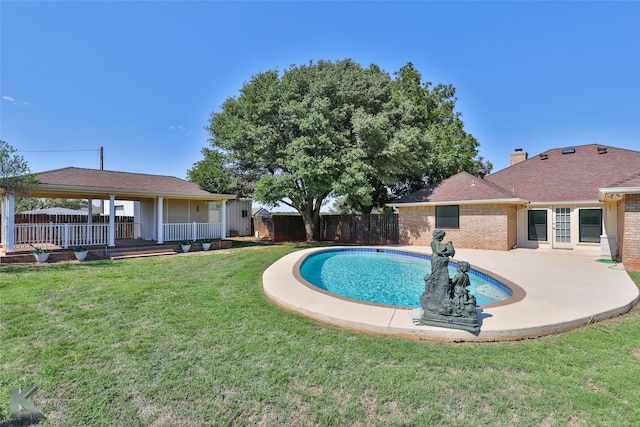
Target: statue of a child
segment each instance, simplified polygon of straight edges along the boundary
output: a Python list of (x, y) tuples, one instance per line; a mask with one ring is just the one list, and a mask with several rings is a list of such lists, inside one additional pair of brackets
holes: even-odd
[(458, 264), (457, 273), (451, 281), (452, 293), (452, 302), (453, 314), (457, 316), (462, 316), (475, 315), (476, 300), (474, 296), (470, 294), (467, 288), (470, 284), (470, 280), (467, 273), (470, 269), (470, 264), (465, 261), (460, 261)]

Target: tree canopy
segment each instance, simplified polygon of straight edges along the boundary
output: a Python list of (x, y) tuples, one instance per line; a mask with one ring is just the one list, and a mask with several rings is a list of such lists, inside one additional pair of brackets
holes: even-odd
[(227, 98), (219, 112), (211, 113), (208, 129), (215, 162), (206, 162), (210, 149), (202, 150), (206, 160), (195, 165), (192, 178), (197, 182), (205, 178), (198, 175), (201, 166), (214, 164), (231, 176), (232, 187), (267, 205), (285, 204), (297, 210), (303, 218), (308, 241), (317, 239), (320, 209), (329, 197), (341, 198), (341, 205), (354, 211), (367, 213), (400, 196), (463, 170), (475, 172), (479, 169), (490, 169), (491, 165), (477, 156), (478, 141), (464, 131), (460, 113), (455, 112), (455, 89), (449, 85), (438, 85), (432, 88), (430, 83), (422, 83), (420, 74), (410, 62), (395, 74), (395, 79), (375, 65), (364, 68), (349, 58), (336, 62), (326, 61), (291, 67), (285, 71), (271, 70), (254, 75), (241, 89), (239, 96)]
[(205, 147), (201, 151), (204, 157), (204, 159), (194, 163), (193, 167), (187, 171), (187, 176), (188, 180), (199, 184), (202, 189), (214, 193), (228, 193), (237, 192), (238, 188), (234, 184), (234, 177), (226, 170), (223, 156), (219, 151)]
[(6, 192), (15, 194), (20, 193), (29, 193), (36, 181), (36, 177), (31, 173), (27, 163), (22, 156), (16, 154), (17, 150), (5, 141), (0, 140), (0, 189)]

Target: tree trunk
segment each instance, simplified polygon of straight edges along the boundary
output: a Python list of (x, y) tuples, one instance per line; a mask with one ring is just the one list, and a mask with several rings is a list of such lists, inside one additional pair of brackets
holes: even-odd
[(314, 210), (313, 215), (313, 240), (315, 241), (319, 241), (320, 239), (320, 214), (319, 210)]
[(304, 223), (306, 238), (306, 242), (314, 242), (319, 240), (320, 236), (320, 208), (322, 199), (317, 199), (315, 203), (311, 198), (303, 209), (298, 209), (301, 215)]
[(311, 242), (314, 241), (315, 230), (314, 223), (315, 223), (312, 212), (308, 212), (308, 210), (300, 212), (304, 223), (306, 239), (307, 242)]

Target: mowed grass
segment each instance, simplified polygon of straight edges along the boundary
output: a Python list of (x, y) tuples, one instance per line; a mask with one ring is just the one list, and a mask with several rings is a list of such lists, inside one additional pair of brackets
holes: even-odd
[[(331, 327), (286, 311), (271, 303), (262, 293), (261, 276), (266, 267), (284, 255), (305, 246), (284, 244), (245, 247), (165, 257), (0, 268), (0, 425), (9, 418), (10, 389), (35, 385), (40, 389), (29, 398), (48, 418), (41, 426), (417, 426), (445, 425), (450, 426), (610, 426), (637, 425), (640, 420), (640, 310), (636, 307), (626, 315), (566, 333), (535, 340), (485, 344), (424, 342), (370, 335)], [(640, 283), (640, 273), (631, 276)]]

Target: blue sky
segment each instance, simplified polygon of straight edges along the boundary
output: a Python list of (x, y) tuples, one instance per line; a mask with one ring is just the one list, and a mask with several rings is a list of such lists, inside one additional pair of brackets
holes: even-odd
[(99, 147), (104, 147), (104, 169), (186, 177), (186, 171), (202, 157), (199, 150), (208, 145), (205, 128), (211, 111), (217, 111), (227, 97), (237, 96), (242, 85), (258, 72), (316, 61), (351, 58), (364, 66), (374, 63), (391, 74), (410, 61), (428, 82), (454, 85), (466, 131), (478, 138), (481, 155), (494, 164), (494, 172), (508, 166), (509, 153), (518, 147), (534, 155), (551, 148), (596, 143), (640, 151), (640, 2), (328, 2), (90, 1), (4, 1), (0, 1), (0, 137), (20, 151), (34, 173), (69, 166), (99, 168)]

